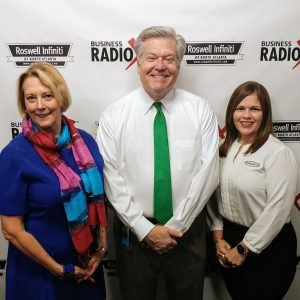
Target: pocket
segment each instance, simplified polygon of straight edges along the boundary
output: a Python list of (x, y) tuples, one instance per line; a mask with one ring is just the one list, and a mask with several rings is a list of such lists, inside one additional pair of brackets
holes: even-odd
[(176, 169), (182, 172), (189, 172), (193, 171), (197, 169), (201, 166), (201, 141), (199, 140), (184, 140), (180, 141), (175, 142), (175, 161)]

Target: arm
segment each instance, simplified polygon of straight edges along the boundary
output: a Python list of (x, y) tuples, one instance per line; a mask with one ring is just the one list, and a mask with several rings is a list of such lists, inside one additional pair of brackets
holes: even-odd
[(252, 251), (256, 253), (259, 253), (268, 246), (280, 231), (287, 220), (289, 216), (295, 199), (297, 183), (297, 162), (291, 150), (287, 147), (283, 147), (268, 157), (265, 163), (266, 183), (266, 189), (267, 203), (261, 214), (248, 230), (242, 242)]
[(125, 180), (119, 172), (119, 169), (116, 152), (116, 147), (114, 138), (113, 121), (105, 112), (101, 117), (99, 123), (99, 127), (97, 135), (97, 141), (105, 162), (104, 174), (105, 182), (105, 191), (108, 198), (114, 207), (121, 221), (132, 230), (140, 241), (144, 240), (153, 250), (162, 253), (169, 251), (177, 244), (175, 238), (182, 236), (181, 232), (162, 226), (155, 226), (143, 216), (143, 211), (136, 206), (133, 201), (131, 195), (127, 192)]
[(141, 242), (154, 226), (154, 225), (143, 216), (143, 211), (134, 204), (132, 197), (127, 190), (125, 180), (119, 172), (119, 167), (117, 159), (117, 153), (114, 135), (114, 130), (113, 121), (109, 114), (109, 113), (104, 112), (101, 117), (99, 122), (99, 126), (97, 134), (97, 142), (104, 160), (105, 165), (104, 169), (105, 191), (107, 196), (117, 213), (120, 219), (123, 223), (134, 231)]
[(212, 110), (205, 103), (202, 114), (200, 117), (202, 141), (202, 164), (200, 170), (194, 177), (191, 183), (189, 191), (185, 199), (182, 200), (175, 211), (172, 218), (166, 223), (166, 226), (183, 232), (187, 231), (195, 219), (202, 210), (219, 183), (219, 171), (218, 146), (219, 142), (217, 122), (216, 118)]
[[(211, 197), (207, 203), (206, 207), (207, 209), (207, 221), (208, 227), (211, 231), (216, 232), (214, 231), (219, 231), (223, 232), (223, 219), (221, 213), (220, 215), (220, 211), (222, 208), (222, 202), (220, 192), (220, 188), (218, 187), (214, 192)], [(223, 238), (223, 234), (219, 237)]]
[[(24, 229), (23, 216), (1, 216), (1, 225), (4, 238), (11, 243), (28, 257), (44, 267), (55, 276), (63, 276), (63, 267), (59, 264), (51, 257), (34, 237)], [(75, 273), (79, 278), (87, 276), (90, 276), (89, 272), (80, 268), (76, 266), (75, 269)]]
[(87, 269), (90, 273), (90, 275), (93, 275), (95, 271), (101, 262), (101, 260), (105, 257), (106, 253), (106, 251), (102, 249), (107, 249), (107, 229), (104, 227), (100, 227), (99, 230), (99, 243), (98, 241), (99, 247), (100, 249), (95, 253), (94, 254), (89, 261), (87, 267)]

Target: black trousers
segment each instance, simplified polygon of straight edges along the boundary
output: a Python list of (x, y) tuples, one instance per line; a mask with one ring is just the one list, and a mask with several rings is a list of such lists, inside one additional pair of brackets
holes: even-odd
[[(229, 293), (234, 300), (281, 300), (287, 292), (293, 280), (295, 274), (297, 261), (297, 243), (295, 231), (291, 223), (287, 223), (282, 229), (269, 246), (259, 254), (249, 254), (245, 262), (241, 267), (225, 269), (218, 263), (218, 268)], [(235, 224), (225, 220), (224, 225), (224, 238), (232, 247), (238, 244), (243, 238), (248, 228)]]
[(157, 289), (160, 276), (164, 276), (165, 285), (168, 299), (173, 300), (179, 299), (200, 300), (203, 298), (203, 288), (206, 258), (206, 241), (205, 237), (206, 229), (205, 213), (201, 213), (196, 219), (188, 231), (179, 239), (176, 248), (165, 254), (158, 254), (138, 241), (134, 234), (130, 232), (130, 236), (129, 243), (124, 242), (124, 233), (126, 229), (119, 219), (115, 216), (114, 225), (114, 230), (116, 246), (117, 262), (121, 293), (124, 300), (155, 300), (157, 295)]

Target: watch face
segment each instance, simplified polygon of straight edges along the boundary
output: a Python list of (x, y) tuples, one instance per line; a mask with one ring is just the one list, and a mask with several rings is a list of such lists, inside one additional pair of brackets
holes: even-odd
[(243, 254), (243, 255), (246, 254), (246, 251), (244, 247), (242, 246), (244, 245), (239, 244), (238, 243), (237, 248), (238, 253)]

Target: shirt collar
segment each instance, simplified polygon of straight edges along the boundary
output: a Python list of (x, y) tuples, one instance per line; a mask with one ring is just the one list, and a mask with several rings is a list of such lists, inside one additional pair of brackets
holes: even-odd
[[(140, 89), (141, 99), (142, 100), (141, 102), (142, 108), (144, 113), (147, 114), (150, 109), (155, 101), (151, 98), (147, 92), (141, 87)], [(160, 100), (160, 101), (167, 112), (170, 113), (174, 102), (175, 89), (173, 87), (166, 96)]]

